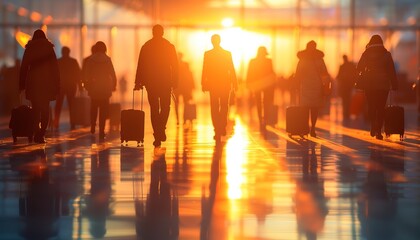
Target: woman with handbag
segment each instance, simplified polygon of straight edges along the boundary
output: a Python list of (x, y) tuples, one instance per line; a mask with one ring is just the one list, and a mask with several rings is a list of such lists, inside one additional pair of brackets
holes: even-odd
[(364, 89), (368, 105), (368, 114), (371, 125), (370, 131), (370, 135), (382, 141), (383, 137), (381, 132), (384, 121), (384, 117), (385, 107), (388, 95), (390, 89), (395, 90), (397, 89), (397, 78), (393, 59), (390, 52), (385, 49), (382, 38), (378, 35), (373, 35), (368, 43), (364, 52), (361, 57), (357, 66), (357, 70), (360, 76), (356, 87)]
[(324, 53), (316, 48), (316, 42), (313, 41), (308, 42), (305, 50), (298, 52), (297, 56), (299, 60), (296, 71), (295, 78), (300, 84), (300, 106), (309, 107), (311, 123), (310, 136), (316, 137), (315, 129), (319, 110), (324, 104), (324, 97), (330, 93), (331, 87), (331, 83), (325, 63), (323, 59)]

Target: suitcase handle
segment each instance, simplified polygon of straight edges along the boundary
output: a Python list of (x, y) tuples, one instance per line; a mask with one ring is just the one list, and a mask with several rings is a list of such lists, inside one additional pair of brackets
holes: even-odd
[(395, 97), (394, 94), (394, 90), (390, 90), (389, 93), (389, 105), (393, 106), (391, 105), (393, 105), (393, 98)]
[[(142, 87), (141, 91), (142, 95), (141, 93), (141, 109), (139, 109), (143, 111), (143, 97), (144, 91)], [(134, 109), (134, 99), (135, 99), (134, 95), (136, 90), (133, 89), (133, 93), (132, 104), (132, 109)]]

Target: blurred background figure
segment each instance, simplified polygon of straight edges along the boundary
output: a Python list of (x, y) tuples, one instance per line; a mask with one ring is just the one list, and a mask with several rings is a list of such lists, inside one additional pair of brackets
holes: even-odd
[(382, 38), (378, 35), (373, 35), (368, 43), (364, 52), (361, 57), (357, 66), (357, 71), (366, 77), (362, 78), (364, 83), (357, 83), (363, 86), (367, 100), (368, 106), (368, 111), (369, 119), (371, 124), (370, 133), (371, 136), (381, 140), (383, 139), (382, 131), (382, 127), (384, 123), (385, 106), (388, 98), (389, 89), (396, 90), (397, 88), (397, 78), (393, 59), (391, 53), (385, 49)]
[(264, 131), (267, 123), (269, 120), (270, 111), (272, 111), (272, 109), (274, 98), (274, 93), (276, 77), (273, 69), (272, 60), (267, 57), (268, 53), (266, 47), (262, 46), (258, 48), (257, 56), (250, 60), (248, 68), (247, 77), (247, 84), (248, 88), (251, 92), (256, 104), (260, 128), (261, 131)]
[(237, 83), (236, 74), (233, 63), (231, 52), (225, 50), (220, 46), (221, 38), (219, 34), (214, 34), (211, 38), (213, 49), (205, 52), (204, 57), (201, 83), (203, 92), (209, 91), (210, 95), (210, 103), (212, 122), (215, 134), (213, 139), (217, 142), (220, 142), (222, 136), (226, 136), (226, 131), (229, 103), (229, 97), (233, 89), (233, 93), (237, 88)]
[(19, 82), (20, 60), (15, 58), (14, 66), (9, 67), (5, 65), (1, 68), (0, 73), (0, 115), (5, 113), (9, 114), (13, 108), (19, 105)]
[(338, 74), (336, 78), (338, 83), (338, 93), (342, 100), (342, 115), (344, 120), (345, 120), (349, 119), (350, 115), (350, 105), (352, 94), (354, 88), (354, 84), (356, 79), (356, 65), (348, 60), (348, 56), (347, 55), (343, 55), (343, 64), (341, 65), (340, 66)]
[[(192, 102), (192, 97), (193, 91), (195, 87), (193, 76), (188, 63), (189, 62), (183, 61), (183, 54), (179, 52), (178, 55), (179, 72), (178, 87), (173, 91), (176, 98), (175, 104), (177, 117), (177, 124), (179, 124), (179, 115), (178, 117), (179, 110), (180, 98), (182, 95), (183, 104), (189, 104), (191, 100)], [(187, 119), (183, 119), (183, 123), (185, 124), (186, 120)]]
[(26, 98), (31, 101), (34, 114), (34, 141), (37, 143), (45, 143), (44, 137), (49, 121), (50, 113), (49, 102), (56, 100), (60, 87), (60, 76), (57, 58), (54, 49), (54, 45), (47, 39), (45, 33), (39, 29), (34, 32), (32, 39), (25, 45), (25, 51), (22, 59), (22, 63), (20, 71), (20, 77), (19, 82), (20, 90), (25, 90)]
[(110, 57), (106, 55), (107, 48), (104, 42), (98, 41), (95, 45), (95, 53), (87, 60), (86, 67), (86, 73), (87, 77), (86, 82), (86, 88), (91, 99), (91, 133), (94, 134), (95, 132), (97, 116), (99, 110), (99, 139), (104, 141), (105, 135), (105, 124), (109, 109), (109, 99), (116, 88), (117, 81), (115, 71)]
[[(66, 97), (70, 113), (73, 106), (73, 102), (77, 89), (82, 92), (81, 71), (80, 66), (75, 58), (70, 57), (70, 48), (65, 46), (61, 48), (62, 57), (58, 59), (60, 74), (61, 83), (60, 84), (60, 91), (56, 101), (55, 109), (54, 122), (53, 127), (57, 130), (59, 127), (59, 123), (61, 111), (64, 99)], [(75, 125), (73, 122), (73, 117), (71, 113), (70, 115), (70, 121), (71, 129), (75, 129)]]
[(315, 129), (318, 116), (319, 110), (324, 104), (324, 99), (322, 85), (322, 77), (328, 75), (327, 69), (323, 59), (324, 53), (316, 48), (316, 42), (312, 40), (308, 42), (305, 50), (298, 52), (297, 57), (300, 59), (297, 66), (295, 78), (300, 84), (300, 105), (304, 106), (309, 108), (310, 114), (311, 125), (310, 134), (313, 137), (317, 137)]

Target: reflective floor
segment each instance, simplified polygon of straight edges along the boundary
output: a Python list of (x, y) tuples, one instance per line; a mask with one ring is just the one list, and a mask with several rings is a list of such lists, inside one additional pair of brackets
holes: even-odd
[[(148, 108), (146, 108), (146, 133), (144, 147), (137, 147), (135, 141), (121, 147), (118, 131), (110, 131), (104, 143), (91, 135), (88, 128), (79, 128), (70, 132), (68, 121), (62, 123), (58, 132), (48, 132), (46, 145), (28, 144), (26, 138), (19, 138), (17, 145), (12, 143), (7, 115), (0, 120), (0, 239), (214, 239), (218, 240), (259, 239), (420, 239), (420, 141), (419, 120), (414, 105), (406, 105), (406, 134), (402, 142), (397, 135), (381, 141), (370, 137), (362, 117), (343, 122), (340, 117), (340, 101), (333, 100), (328, 113), (319, 119), (317, 132), (319, 137), (290, 138), (285, 131), (284, 105), (279, 105), (279, 123), (261, 134), (258, 126), (255, 109), (242, 102), (231, 109), (228, 135), (219, 146), (214, 144), (209, 107), (203, 103), (198, 105), (198, 120), (178, 127), (172, 110), (167, 130), (168, 141), (164, 142), (161, 149), (154, 149)], [(64, 112), (63, 120), (69, 120)]]

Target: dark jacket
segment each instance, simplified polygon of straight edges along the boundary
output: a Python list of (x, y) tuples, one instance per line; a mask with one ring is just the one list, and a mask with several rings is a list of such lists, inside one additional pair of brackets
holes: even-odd
[(275, 75), (272, 64), (272, 60), (268, 58), (264, 57), (256, 57), (258, 58), (251, 59), (248, 67), (247, 78), (247, 85), (250, 90), (255, 91), (259, 91), (263, 90), (267, 88), (272, 88), (275, 83)]
[(337, 77), (338, 85), (340, 94), (344, 94), (348, 92), (353, 90), (357, 75), (356, 67), (354, 63), (349, 61), (344, 63), (340, 66), (339, 71)]
[(367, 70), (366, 76), (367, 84), (363, 84), (366, 86), (366, 90), (382, 90), (397, 89), (398, 86), (397, 81), (396, 73), (393, 60), (390, 52), (385, 49), (383, 45), (379, 44), (369, 45), (363, 53), (357, 66), (358, 73)]
[(232, 59), (231, 53), (219, 47), (205, 52), (203, 61), (202, 80), (201, 82), (203, 91), (218, 92), (229, 92), (233, 88), (237, 88), (237, 82), (236, 75)]
[(164, 38), (154, 37), (143, 45), (140, 52), (138, 62), (136, 76), (136, 85), (145, 86), (148, 91), (154, 91), (169, 90), (177, 87), (179, 74), (178, 71), (178, 61), (176, 51), (174, 45)]
[(86, 71), (85, 88), (87, 89), (89, 96), (93, 99), (106, 99), (112, 96), (112, 92), (116, 90), (116, 84), (117, 84), (115, 71), (111, 59), (104, 53), (99, 52), (94, 54), (90, 57), (86, 63)]
[(21, 90), (26, 90), (26, 98), (31, 101), (38, 100), (42, 100), (51, 101), (55, 100), (60, 88), (60, 77), (58, 63), (53, 47), (55, 46), (46, 39), (38, 39), (29, 41), (25, 48), (20, 71), (19, 84)]
[(301, 95), (300, 104), (304, 106), (314, 107), (318, 107), (322, 106), (323, 102), (322, 83), (322, 77), (323, 75), (327, 76), (328, 74), (324, 60), (323, 61), (324, 53), (316, 49), (307, 49), (302, 51), (298, 52), (297, 56), (299, 60), (296, 71), (295, 78), (300, 84), (300, 91)]
[(65, 92), (75, 93), (77, 89), (78, 86), (81, 87), (81, 70), (78, 63), (76, 59), (69, 57), (63, 57), (58, 59), (59, 68), (60, 72), (61, 86), (61, 91), (67, 91)]

